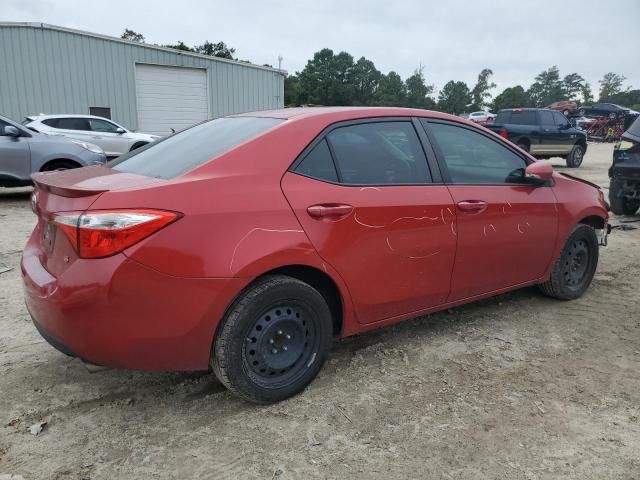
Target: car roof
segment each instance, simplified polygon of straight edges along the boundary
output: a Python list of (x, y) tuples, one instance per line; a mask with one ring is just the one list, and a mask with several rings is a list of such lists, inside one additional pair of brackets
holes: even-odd
[(298, 119), (320, 118), (324, 117), (328, 120), (337, 121), (341, 120), (376, 117), (413, 116), (435, 118), (460, 121), (460, 117), (444, 113), (422, 109), (395, 107), (296, 107), (280, 109), (250, 112), (233, 115), (229, 117), (254, 117), (273, 118), (289, 120)]
[(27, 115), (26, 118), (33, 120), (39, 120), (51, 118), (79, 118), (94, 119), (98, 119), (110, 121), (110, 120), (103, 117), (96, 116), (83, 114), (40, 114), (36, 115)]

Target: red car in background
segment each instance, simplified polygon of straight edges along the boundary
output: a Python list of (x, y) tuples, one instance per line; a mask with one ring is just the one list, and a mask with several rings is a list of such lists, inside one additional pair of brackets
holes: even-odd
[(597, 229), (606, 236), (608, 215), (602, 192), (593, 184), (558, 173), (490, 131), (454, 116), (421, 110), (393, 108), (309, 108), (250, 113), (208, 121), (132, 152), (104, 166), (35, 174), (32, 206), (39, 219), (24, 251), (21, 263), (27, 307), (40, 333), (59, 350), (94, 364), (148, 370), (202, 370), (211, 367), (225, 385), (240, 396), (256, 402), (276, 402), (299, 392), (314, 378), (325, 361), (333, 338), (347, 336), (529, 285), (539, 285), (544, 293), (563, 300), (582, 296), (592, 280), (598, 260)]

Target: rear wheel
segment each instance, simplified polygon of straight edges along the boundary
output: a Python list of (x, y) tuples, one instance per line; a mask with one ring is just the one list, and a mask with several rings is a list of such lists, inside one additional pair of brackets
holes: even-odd
[(640, 206), (640, 201), (634, 201), (627, 199), (622, 196), (622, 187), (619, 181), (612, 179), (610, 183), (609, 196), (611, 211), (617, 215), (631, 215), (635, 214)]
[(584, 149), (583, 145), (575, 144), (566, 159), (566, 163), (568, 167), (573, 168), (579, 168), (583, 160), (584, 154)]
[(213, 370), (222, 383), (233, 392), (250, 401), (261, 403), (278, 402), (299, 393), (314, 379), (326, 359), (332, 340), (332, 319), (328, 305), (320, 293), (304, 282), (285, 276), (267, 276), (255, 283), (235, 302), (226, 316), (214, 342), (211, 362)]
[(597, 237), (593, 228), (584, 224), (578, 224), (568, 237), (560, 257), (555, 264), (549, 280), (539, 285), (542, 292), (551, 297), (566, 300), (574, 299), (583, 295), (590, 285), (596, 270), (599, 256)]

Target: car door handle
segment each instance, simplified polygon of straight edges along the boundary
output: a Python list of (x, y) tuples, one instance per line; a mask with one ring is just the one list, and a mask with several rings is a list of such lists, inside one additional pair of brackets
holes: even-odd
[(487, 209), (488, 205), (487, 202), (478, 200), (468, 200), (466, 201), (461, 201), (457, 203), (458, 209), (464, 212), (469, 213), (480, 213)]
[(320, 204), (307, 207), (307, 212), (312, 218), (322, 220), (339, 220), (349, 215), (353, 210), (353, 206), (345, 204)]

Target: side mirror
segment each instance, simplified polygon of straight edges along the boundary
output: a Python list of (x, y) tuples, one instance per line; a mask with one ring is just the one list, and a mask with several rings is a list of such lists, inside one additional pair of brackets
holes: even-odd
[(125, 132), (125, 130), (123, 128), (119, 127), (116, 129), (116, 133), (120, 134), (124, 134)]
[(525, 179), (533, 185), (538, 186), (542, 186), (547, 184), (552, 179), (554, 171), (551, 165), (544, 161), (535, 161), (535, 162), (527, 166), (525, 170)]
[(567, 124), (560, 125), (559, 128), (561, 130), (570, 129), (572, 127), (570, 123), (565, 123)]
[(10, 125), (4, 127), (4, 133), (6, 136), (17, 137), (21, 136), (21, 133), (19, 129), (14, 126)]

